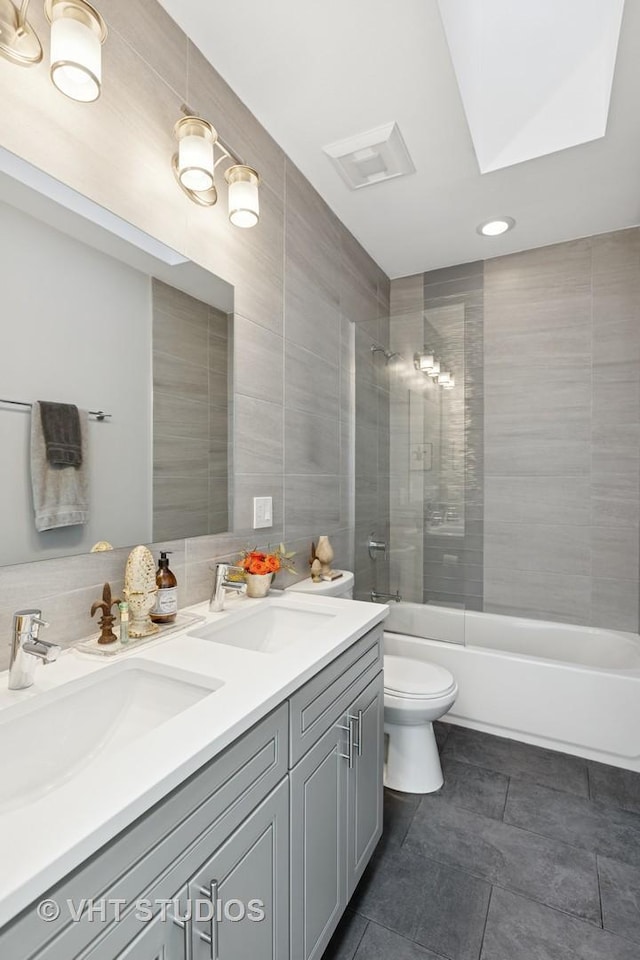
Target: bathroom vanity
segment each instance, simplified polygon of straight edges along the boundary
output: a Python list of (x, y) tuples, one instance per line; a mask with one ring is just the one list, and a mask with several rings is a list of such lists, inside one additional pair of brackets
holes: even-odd
[[(40, 720), (53, 742), (57, 732), (49, 723), (68, 703), (95, 702), (77, 726), (100, 724), (100, 702), (117, 702), (117, 710), (129, 711), (132, 740), (119, 746), (107, 738), (84, 766), (73, 759), (61, 781), (43, 785), (45, 795), (29, 796), (3, 814), (0, 853), (4, 866), (0, 892), (0, 955), (15, 960), (113, 960), (117, 957), (135, 960), (308, 960), (320, 958), (382, 833), (383, 731), (382, 624), (387, 608), (338, 599), (282, 597), (238, 602), (225, 614), (209, 615), (202, 627), (152, 643), (106, 667), (73, 650), (38, 675), (40, 690), (25, 697), (0, 695), (0, 738), (6, 724)], [(129, 708), (137, 693), (143, 713), (160, 697), (169, 716), (145, 733), (144, 720)], [(39, 917), (44, 900), (54, 901), (54, 920)]]

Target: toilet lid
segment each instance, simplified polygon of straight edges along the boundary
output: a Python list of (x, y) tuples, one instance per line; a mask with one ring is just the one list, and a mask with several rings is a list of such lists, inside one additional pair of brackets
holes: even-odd
[(408, 658), (389, 655), (384, 655), (384, 687), (387, 692), (411, 699), (428, 699), (444, 695), (454, 688), (455, 682), (453, 675), (447, 669), (435, 664)]

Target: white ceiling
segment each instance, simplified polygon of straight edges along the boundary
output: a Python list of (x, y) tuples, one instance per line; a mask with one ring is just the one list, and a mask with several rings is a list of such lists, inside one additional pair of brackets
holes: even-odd
[[(640, 224), (640, 1), (626, 0), (606, 137), (481, 175), (476, 158), (436, 0), (326, 0), (322, 3), (296, 0), (243, 0), (242, 5), (214, 3), (209, 0), (160, 0), (164, 6), (318, 190), (338, 216), (391, 278)], [(350, 192), (323, 151), (323, 146), (396, 120), (417, 170), (415, 174)], [(500, 238), (478, 237), (475, 227), (482, 221), (504, 215), (516, 218), (516, 229)], [(554, 0), (559, 18), (563, 23), (575, 7), (575, 0)], [(606, 6), (610, 0), (580, 0), (587, 8)], [(546, 54), (540, 60), (540, 69), (546, 71)], [(483, 0), (460, 0), (477, 6)]]

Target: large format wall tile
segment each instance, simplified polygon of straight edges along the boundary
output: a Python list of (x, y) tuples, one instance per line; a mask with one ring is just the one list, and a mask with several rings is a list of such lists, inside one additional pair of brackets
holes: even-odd
[[(336, 565), (354, 566), (354, 431), (355, 321), (376, 333), (388, 331), (389, 281), (227, 84), (154, 0), (140, 0), (133, 11), (125, 0), (105, 0), (104, 13), (111, 30), (104, 52), (104, 88), (99, 102), (82, 107), (61, 96), (49, 81), (46, 63), (26, 72), (0, 59), (0, 96), (3, 119), (1, 144), (234, 285), (235, 480), (230, 491), (238, 532), (176, 541), (172, 565), (178, 574), (181, 605), (208, 597), (214, 561), (233, 558), (248, 538), (264, 545), (281, 537), (293, 538), (306, 558), (310, 540), (328, 533), (336, 546)], [(203, 396), (196, 369), (206, 348), (197, 321), (188, 340), (176, 339), (173, 324), (177, 304), (167, 304), (157, 342), (159, 353), (183, 363), (179, 378), (167, 365), (154, 404), (154, 429), (169, 439), (157, 449), (157, 464), (164, 484), (166, 515), (180, 506), (171, 498), (171, 485), (182, 467), (196, 490), (207, 465), (195, 452), (198, 441), (210, 442), (207, 523), (217, 523), (216, 505), (224, 500), (223, 446), (210, 436), (210, 424), (218, 425), (220, 407)], [(251, 231), (239, 230), (228, 223), (226, 187), (220, 189), (218, 205), (208, 210), (192, 204), (176, 186), (170, 162), (176, 146), (172, 130), (184, 103), (213, 122), (222, 138), (262, 175), (260, 224)], [(93, 629), (85, 610), (106, 579), (119, 583), (128, 551), (119, 549), (106, 560), (84, 557), (4, 568), (0, 573), (0, 625), (7, 636), (12, 612), (20, 606), (42, 606), (57, 622), (52, 639), (72, 643)], [(255, 532), (251, 528), (252, 497), (261, 494), (274, 496), (274, 528)], [(320, 460), (329, 463), (330, 474), (315, 477), (316, 455), (303, 431), (315, 429), (317, 416), (324, 417)], [(286, 355), (287, 407), (300, 412), (292, 428), (288, 467), (306, 473), (284, 477), (288, 441), (284, 428)], [(364, 522), (372, 528), (388, 497), (388, 481), (378, 483)], [(50, 32), (41, 6), (34, 5), (29, 14), (46, 47)], [(210, 339), (210, 389), (223, 388), (214, 342)], [(384, 364), (372, 368), (374, 384), (384, 386)], [(373, 357), (361, 339), (360, 359), (370, 364)], [(300, 565), (298, 579), (308, 574), (305, 562)]]

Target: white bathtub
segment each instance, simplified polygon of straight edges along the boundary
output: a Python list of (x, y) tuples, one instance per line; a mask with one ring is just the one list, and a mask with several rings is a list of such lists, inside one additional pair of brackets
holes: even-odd
[(459, 697), (445, 720), (640, 772), (640, 639), (637, 635), (585, 627), (407, 603), (390, 605), (390, 613), (385, 625), (385, 652), (433, 662), (448, 668), (459, 683)]

